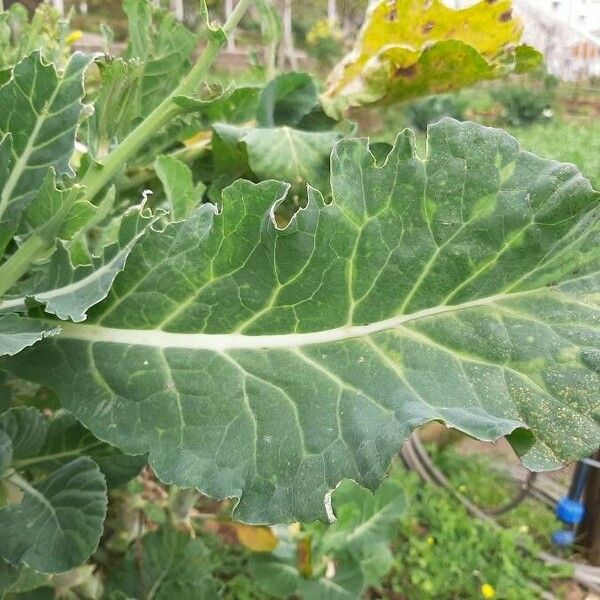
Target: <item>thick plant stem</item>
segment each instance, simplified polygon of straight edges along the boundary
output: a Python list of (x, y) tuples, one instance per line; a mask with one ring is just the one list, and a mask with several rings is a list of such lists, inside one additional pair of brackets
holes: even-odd
[(111, 181), (133, 155), (139, 151), (155, 132), (179, 114), (181, 110), (175, 102), (175, 98), (193, 93), (196, 91), (218, 56), (227, 38), (235, 28), (251, 4), (252, 0), (241, 0), (222, 29), (226, 36), (210, 35), (207, 47), (194, 67), (172, 93), (155, 108), (146, 119), (119, 144), (107, 157), (102, 165), (92, 167), (84, 177), (81, 183), (86, 188), (85, 199), (91, 201), (107, 183)]
[[(253, 0), (240, 0), (227, 22), (222, 28), (225, 35), (214, 34), (209, 36), (208, 45), (192, 69), (176, 88), (107, 156), (103, 164), (91, 167), (80, 183), (86, 188), (82, 201), (92, 201), (98, 194), (119, 172), (126, 164), (151, 138), (153, 134), (182, 111), (175, 101), (177, 97), (192, 94), (197, 90), (210, 68), (214, 63), (231, 32), (235, 29), (251, 4)], [(26, 273), (33, 262), (41, 257), (51, 246), (54, 242), (34, 233), (0, 268), (0, 297), (16, 283)]]
[(10, 259), (0, 266), (0, 298), (28, 271), (32, 263), (44, 253), (48, 248), (48, 240), (34, 232), (16, 252), (12, 255)]
[(182, 523), (187, 523), (190, 518), (190, 514), (201, 494), (195, 489), (186, 489), (173, 486), (171, 493), (170, 503), (172, 519), (176, 525)]

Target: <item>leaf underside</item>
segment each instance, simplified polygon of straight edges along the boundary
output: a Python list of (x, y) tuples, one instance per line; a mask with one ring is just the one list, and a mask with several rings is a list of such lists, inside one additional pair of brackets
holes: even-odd
[(212, 497), (239, 497), (236, 518), (250, 522), (308, 521), (325, 515), (324, 495), (345, 477), (374, 488), (411, 430), (435, 419), (486, 441), (528, 428), (531, 442), (518, 448), (525, 464), (532, 469), (550, 469), (594, 450), (600, 439), (600, 239), (598, 196), (573, 166), (539, 158), (522, 150), (508, 133), (446, 119), (429, 129), (427, 160), (416, 158), (412, 133), (401, 133), (383, 166), (377, 165), (364, 140), (343, 140), (336, 145), (331, 159), (331, 204), (325, 204), (319, 191), (309, 189), (309, 202), (282, 231), (274, 225), (273, 210), (288, 190), (284, 183), (238, 181), (224, 191), (222, 212), (203, 204), (187, 220), (147, 234), (136, 246), (107, 299), (94, 308), (85, 324), (64, 324), (61, 333), (1, 363), (7, 370), (55, 388), (65, 406), (97, 436), (135, 455), (149, 451), (149, 459), (162, 481), (198, 488)]
[(24, 348), (32, 345), (48, 336), (55, 335), (60, 331), (58, 324), (46, 322), (42, 320), (25, 317), (21, 317), (16, 314), (10, 313), (8, 314), (0, 314), (0, 356), (17, 354)]

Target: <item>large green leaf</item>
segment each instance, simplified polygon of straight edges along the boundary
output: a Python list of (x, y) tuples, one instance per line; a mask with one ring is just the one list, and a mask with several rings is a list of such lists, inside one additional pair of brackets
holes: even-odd
[(338, 116), (348, 109), (378, 102), (392, 103), (468, 86), (483, 80), (496, 78), (511, 72), (524, 72), (542, 64), (542, 55), (530, 46), (519, 45), (522, 29), (520, 22), (512, 17), (512, 0), (483, 0), (472, 6), (459, 10), (453, 9), (440, 0), (380, 0), (369, 8), (366, 19), (354, 48), (335, 68), (329, 77), (328, 88), (322, 97), (323, 104), (329, 114)]
[(98, 545), (106, 512), (106, 487), (104, 479), (96, 464), (88, 457), (81, 457), (61, 467), (47, 478), (31, 485), (22, 480), (18, 484), (24, 494), (22, 501), (0, 508), (0, 535), (3, 540), (0, 550), (0, 556), (14, 566), (25, 565), (42, 572), (63, 572), (80, 565), (88, 558)]
[(402, 132), (382, 167), (378, 165), (364, 140), (340, 141), (332, 155), (332, 202), (325, 205), (319, 192), (311, 190), (308, 203), (282, 231), (275, 226), (273, 211), (288, 189), (279, 182), (236, 182), (224, 192), (222, 213), (205, 204), (185, 220), (144, 236), (106, 300), (93, 309), (89, 324), (64, 324), (60, 334), (1, 362), (3, 368), (56, 389), (65, 407), (100, 437), (132, 454), (150, 452), (149, 460), (162, 480), (200, 489), (213, 497), (240, 497), (236, 517), (253, 522), (309, 521), (325, 514), (323, 497), (344, 477), (374, 487), (412, 429), (436, 419), (485, 441), (528, 428), (530, 442), (518, 448), (527, 467), (547, 470), (595, 449), (600, 438), (600, 232), (597, 195), (573, 166), (538, 158), (520, 149), (516, 141), (505, 132), (445, 119), (429, 130), (427, 161), (416, 158), (412, 133)]
[(74, 147), (75, 133), (80, 117), (83, 93), (83, 74), (91, 59), (79, 53), (73, 55), (62, 74), (58, 73), (53, 65), (44, 63), (39, 51), (35, 51), (15, 66), (11, 78), (0, 90), (0, 190), (0, 250), (4, 249), (12, 236), (23, 210), (40, 187), (51, 166), (60, 175), (72, 173), (69, 163)]

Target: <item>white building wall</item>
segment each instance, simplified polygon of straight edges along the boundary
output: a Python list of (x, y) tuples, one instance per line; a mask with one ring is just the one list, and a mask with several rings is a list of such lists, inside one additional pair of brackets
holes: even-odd
[[(537, 48), (544, 54), (547, 67), (554, 74), (563, 79), (576, 79), (600, 76), (600, 0), (513, 0), (515, 11), (524, 23), (523, 41)], [(480, 0), (442, 0), (449, 6), (456, 8), (463, 8), (475, 4)]]
[(540, 7), (550, 12), (555, 15), (562, 21), (572, 26), (578, 27), (587, 31), (595, 31), (600, 30), (600, 0), (536, 0)]
[[(539, 7), (541, 10), (552, 14), (562, 21), (563, 23), (589, 31), (596, 31), (600, 30), (600, 0), (532, 0), (532, 4)], [(443, 0), (444, 3), (453, 8), (463, 8), (476, 4), (479, 0)]]

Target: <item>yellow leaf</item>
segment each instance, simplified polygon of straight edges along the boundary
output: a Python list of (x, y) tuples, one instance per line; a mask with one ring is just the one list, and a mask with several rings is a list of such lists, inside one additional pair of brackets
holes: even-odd
[(253, 526), (240, 523), (231, 523), (232, 526), (235, 531), (239, 541), (242, 545), (255, 552), (270, 552), (274, 550), (278, 544), (278, 539), (274, 532), (269, 527), (259, 526)]
[(65, 38), (65, 42), (67, 45), (71, 45), (79, 40), (83, 37), (83, 35), (82, 31), (78, 30), (74, 30)]
[(212, 136), (212, 132), (208, 131), (200, 131), (183, 141), (183, 142), (186, 147), (192, 147), (196, 145), (209, 142)]
[(511, 71), (524, 71), (540, 64), (541, 55), (528, 46), (518, 46), (522, 31), (521, 23), (512, 16), (511, 0), (485, 0), (469, 8), (457, 10), (448, 7), (439, 0), (381, 0), (370, 9), (354, 50), (343, 59), (331, 73), (326, 91), (322, 98), (325, 109), (332, 116), (339, 117), (346, 109), (376, 102), (396, 102), (471, 85), (480, 80), (494, 78)]

